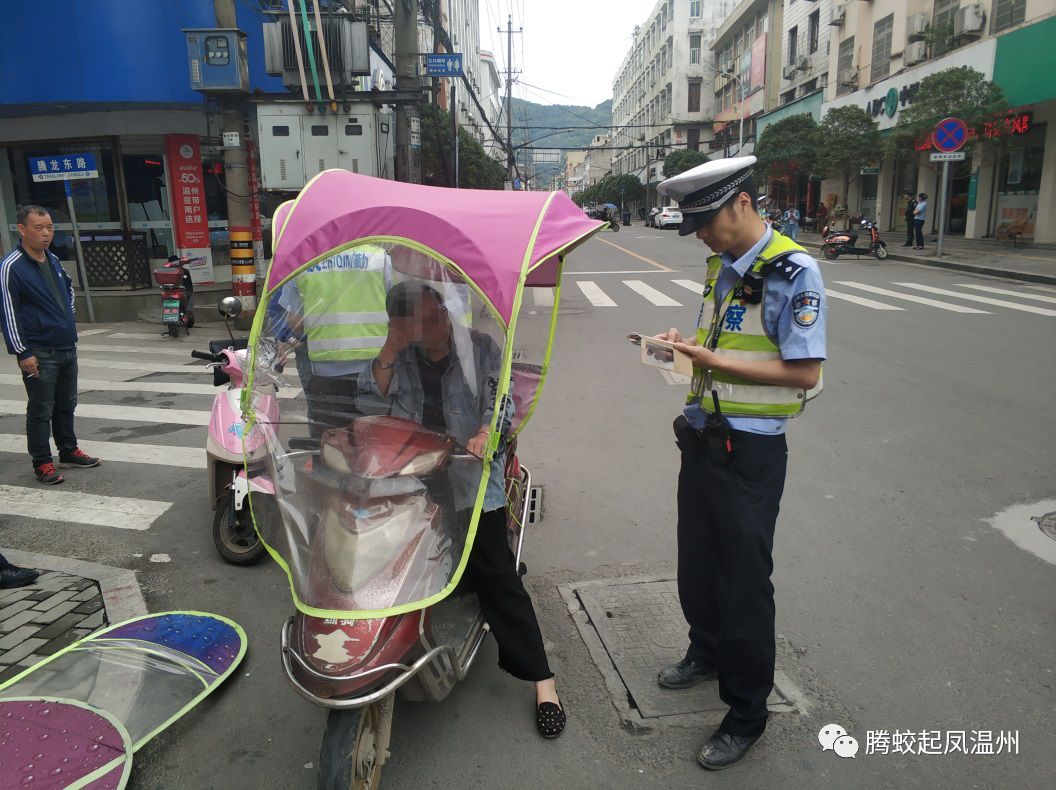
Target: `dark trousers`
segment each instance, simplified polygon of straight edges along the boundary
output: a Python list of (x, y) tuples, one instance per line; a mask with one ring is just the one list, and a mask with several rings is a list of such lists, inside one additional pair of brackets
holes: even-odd
[(912, 245), (914, 242), (914, 220), (910, 218), (907, 218), (906, 239), (906, 245)]
[(553, 677), (548, 664), (541, 634), (532, 602), (514, 565), (514, 557), (507, 540), (506, 509), (498, 509), (481, 514), (466, 571), (469, 581), (473, 585), (485, 617), (497, 642), (499, 650), (499, 666), (514, 677), (533, 682)]
[(914, 223), (915, 245), (922, 248), (924, 244), (923, 232), (924, 220), (915, 219), (913, 225)]
[(66, 350), (34, 352), (38, 362), (38, 376), (30, 377), (23, 374), (23, 380), (28, 396), (26, 425), (28, 449), (34, 464), (52, 461), (50, 439), (53, 435), (60, 455), (77, 447), (77, 441), (74, 429), (74, 413), (77, 403), (77, 379), (78, 369), (76, 348)]
[(774, 590), (771, 580), (774, 531), (785, 480), (787, 448), (784, 436), (769, 436), (732, 431), (733, 461), (725, 466), (709, 459), (706, 448), (696, 454), (683, 452), (678, 489), (678, 591), (684, 615), (690, 626), (687, 657), (710, 663), (718, 672), (720, 698), (731, 707), (719, 729), (736, 736), (756, 735), (764, 731), (767, 719), (767, 699), (773, 687), (775, 656), (775, 617)]

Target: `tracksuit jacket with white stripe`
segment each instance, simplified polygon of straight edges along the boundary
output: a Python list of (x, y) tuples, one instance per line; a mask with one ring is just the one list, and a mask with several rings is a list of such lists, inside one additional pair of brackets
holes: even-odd
[(46, 250), (47, 258), (60, 284), (65, 284), (69, 302), (64, 310), (60, 308), (38, 262), (32, 259), (20, 245), (0, 261), (0, 321), (8, 351), (22, 360), (34, 355), (36, 351), (53, 351), (75, 348), (77, 341), (73, 283), (54, 254)]

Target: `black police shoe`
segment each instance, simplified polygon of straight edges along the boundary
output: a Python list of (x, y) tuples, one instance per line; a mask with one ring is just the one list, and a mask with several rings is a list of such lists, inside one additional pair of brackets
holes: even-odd
[(682, 689), (691, 687), (705, 681), (717, 679), (717, 673), (713, 666), (701, 660), (685, 658), (677, 663), (664, 668), (658, 675), (658, 683), (663, 687), (671, 689)]
[(749, 750), (759, 739), (762, 735), (748, 736), (735, 736), (717, 730), (702, 748), (698, 756), (698, 762), (704, 767), (710, 770), (720, 770), (731, 766), (743, 760)]
[(39, 571), (33, 569), (21, 568), (11, 565), (0, 570), (0, 588), (5, 589), (9, 589), (27, 586), (35, 581), (39, 575)]

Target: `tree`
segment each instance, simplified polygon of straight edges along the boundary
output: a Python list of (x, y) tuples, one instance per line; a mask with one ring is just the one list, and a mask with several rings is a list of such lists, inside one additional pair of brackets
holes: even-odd
[(780, 120), (768, 126), (759, 137), (754, 153), (758, 160), (755, 169), (756, 183), (761, 185), (774, 178), (787, 178), (798, 173), (811, 173), (815, 167), (820, 147), (818, 125), (810, 114), (797, 114)]
[(817, 167), (827, 174), (838, 173), (842, 175), (843, 203), (847, 204), (851, 176), (859, 173), (860, 169), (878, 156), (880, 138), (877, 124), (863, 108), (853, 105), (831, 108), (825, 115), (818, 129), (818, 144)]
[(680, 149), (671, 153), (664, 159), (663, 174), (666, 179), (679, 174), (708, 161), (708, 156), (699, 151), (690, 149)]
[[(424, 105), (420, 107), (422, 151), (422, 183), (434, 186), (453, 186), (454, 176), (451, 170), (451, 155), (452, 139), (450, 114), (435, 105)], [(478, 140), (463, 127), (458, 130), (459, 148), (459, 186), (463, 188), (486, 189), (503, 189), (506, 172), (502, 165), (490, 157)]]
[(911, 104), (900, 112), (898, 121), (888, 138), (885, 146), (889, 154), (907, 150), (931, 133), (938, 122), (948, 117), (959, 117), (971, 128), (979, 128), (983, 122), (1002, 116), (1008, 108), (1000, 87), (985, 79), (983, 74), (967, 66), (961, 66), (944, 70), (928, 76), (921, 81)]
[(594, 200), (599, 203), (612, 203), (618, 205), (623, 201), (635, 201), (642, 195), (643, 185), (637, 176), (629, 174), (615, 176), (607, 176), (592, 187)]

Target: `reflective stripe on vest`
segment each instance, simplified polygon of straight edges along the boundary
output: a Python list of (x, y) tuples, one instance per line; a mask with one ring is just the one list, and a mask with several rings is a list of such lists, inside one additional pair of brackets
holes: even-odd
[(384, 343), (388, 330), (388, 318), (385, 307), (388, 255), (381, 247), (369, 246), (341, 252), (312, 266), (299, 275), (295, 282), (304, 307), (308, 355), (311, 361), (349, 361), (373, 359)]
[[(730, 359), (757, 361), (782, 359), (778, 343), (766, 331), (763, 314), (768, 277), (764, 278), (763, 291), (757, 304), (751, 304), (742, 299), (734, 300), (733, 295), (740, 283), (731, 287), (721, 305), (717, 301), (716, 283), (722, 267), (721, 257), (709, 256), (704, 300), (697, 326), (697, 342)], [(808, 392), (802, 389), (760, 383), (722, 372), (696, 370), (687, 403), (698, 403), (706, 411), (714, 411), (712, 389), (717, 393), (721, 412), (727, 416), (789, 417), (798, 415), (803, 409), (806, 401), (816, 396), (822, 389), (822, 380)], [(758, 273), (768, 264), (794, 253), (807, 251), (782, 235), (774, 233), (768, 244), (752, 264), (750, 271)], [(722, 331), (720, 324), (731, 324), (731, 317), (739, 319), (732, 322), (740, 329)], [(737, 311), (731, 316), (730, 308)]]

